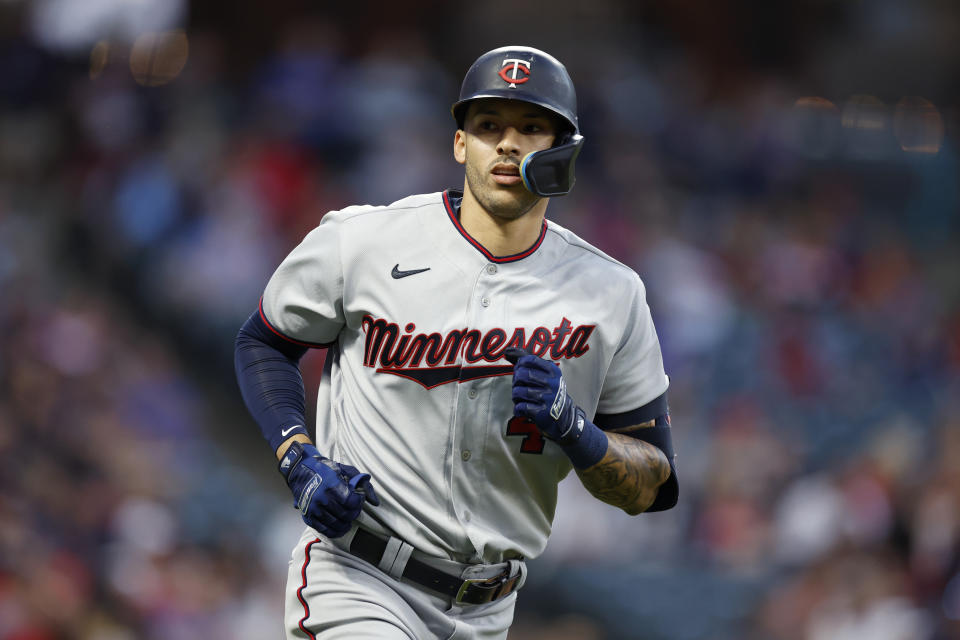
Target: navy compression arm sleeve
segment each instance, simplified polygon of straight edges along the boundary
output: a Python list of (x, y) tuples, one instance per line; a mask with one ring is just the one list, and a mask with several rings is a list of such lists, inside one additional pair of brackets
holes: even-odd
[(305, 398), (304, 386), (298, 363), (308, 349), (288, 341), (270, 329), (257, 311), (253, 313), (240, 330), (235, 343), (235, 372), (244, 402), (274, 451), (289, 437), (298, 433), (307, 435), (304, 416)]

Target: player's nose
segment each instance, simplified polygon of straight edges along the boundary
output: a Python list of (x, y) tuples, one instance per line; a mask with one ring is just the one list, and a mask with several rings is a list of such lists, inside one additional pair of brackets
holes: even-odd
[(497, 149), (498, 154), (502, 156), (517, 155), (521, 155), (520, 139), (521, 141), (521, 134), (518, 129), (512, 126), (507, 126), (502, 129), (502, 132)]

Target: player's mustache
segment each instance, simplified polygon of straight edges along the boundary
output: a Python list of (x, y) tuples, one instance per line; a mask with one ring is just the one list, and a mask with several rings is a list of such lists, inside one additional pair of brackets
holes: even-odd
[(492, 162), (489, 168), (491, 170), (496, 166), (502, 164), (509, 164), (515, 166), (519, 169), (522, 163), (514, 158), (508, 157), (504, 157), (496, 160)]

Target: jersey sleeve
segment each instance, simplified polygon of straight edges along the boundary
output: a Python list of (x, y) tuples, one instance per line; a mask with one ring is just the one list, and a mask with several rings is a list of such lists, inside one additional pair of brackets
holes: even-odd
[(622, 336), (606, 374), (597, 410), (598, 414), (618, 414), (642, 407), (664, 393), (669, 383), (664, 369), (660, 345), (646, 298), (644, 286), (638, 275), (633, 274), (633, 290), (629, 308), (625, 310), (625, 323)]
[(270, 329), (287, 339), (303, 346), (324, 346), (334, 342), (344, 323), (342, 295), (343, 291), (343, 275), (340, 248), (341, 223), (336, 213), (329, 213), (281, 263), (267, 284), (261, 303), (261, 312)]

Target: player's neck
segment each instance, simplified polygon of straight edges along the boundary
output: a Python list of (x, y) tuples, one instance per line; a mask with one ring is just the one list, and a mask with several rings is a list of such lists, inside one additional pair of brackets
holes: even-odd
[(519, 218), (508, 220), (492, 215), (481, 206), (466, 188), (460, 209), (460, 223), (464, 230), (494, 256), (508, 256), (520, 253), (532, 246), (540, 235), (548, 199), (541, 199), (534, 207)]

